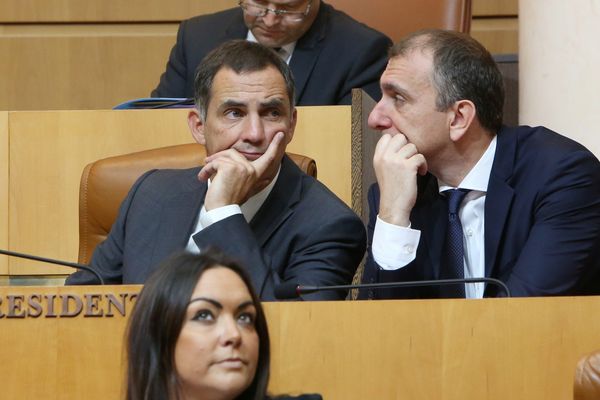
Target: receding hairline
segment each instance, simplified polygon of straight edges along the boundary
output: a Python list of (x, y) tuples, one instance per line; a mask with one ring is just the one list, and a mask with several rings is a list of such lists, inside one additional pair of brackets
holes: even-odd
[[(236, 71), (228, 65), (221, 66), (216, 72), (213, 79), (213, 85), (211, 85), (209, 92), (209, 104), (207, 104), (207, 109), (214, 99), (214, 94), (215, 82), (224, 75), (219, 75), (223, 72), (229, 72), (239, 76), (250, 75), (252, 74), (265, 72), (270, 70), (280, 78), (280, 87), (282, 91), (281, 95), (274, 95), (260, 102), (261, 106), (265, 107), (285, 105), (286, 101), (288, 103), (290, 110), (294, 110), (294, 105), (289, 96), (289, 95), (285, 78), (275, 65), (269, 64), (261, 68), (249, 70), (243, 70), (239, 72)], [(235, 107), (236, 105), (243, 106), (244, 104), (232, 98), (226, 98), (223, 102), (224, 104), (228, 104)]]

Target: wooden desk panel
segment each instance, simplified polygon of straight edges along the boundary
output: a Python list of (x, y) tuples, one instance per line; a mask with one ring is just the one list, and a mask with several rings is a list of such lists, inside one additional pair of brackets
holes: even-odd
[[(81, 172), (86, 164), (101, 158), (164, 146), (193, 142), (187, 126), (187, 110), (154, 110), (120, 111), (97, 111), (10, 112), (9, 117), (10, 141), (10, 179), (9, 230), (11, 250), (73, 261), (77, 260), (78, 240), (78, 197)], [(289, 151), (307, 155), (316, 160), (320, 180), (348, 204), (351, 204), (350, 161), (351, 119), (349, 106), (299, 107), (299, 120), (294, 138), (288, 147)], [(49, 274), (69, 274), (72, 270), (13, 258), (8, 261), (10, 275)]]
[[(546, 400), (571, 398), (575, 363), (581, 355), (600, 348), (600, 319), (595, 317), (600, 306), (600, 297), (458, 300), (278, 303), (265, 303), (271, 338), (272, 362), (270, 390), (274, 393), (320, 392), (327, 400), (368, 399), (454, 400), (473, 399), (497, 400), (510, 399)], [(0, 318), (0, 374), (3, 378), (3, 396), (12, 399), (119, 399), (124, 371), (122, 344), (126, 318), (116, 313), (112, 318), (85, 318), (81, 315), (71, 318)], [(7, 295), (42, 293), (71, 294), (82, 297), (84, 293), (135, 293), (139, 286), (69, 288), (9, 287), (0, 288), (0, 312), (7, 314)], [(106, 310), (106, 301), (102, 299), (101, 308)], [(125, 302), (129, 314), (131, 300)]]
[[(8, 112), (0, 112), (0, 248), (6, 249), (9, 247), (8, 238), (8, 228), (9, 214), (8, 210), (9, 182), (9, 168), (8, 153), (9, 149), (8, 136)], [(0, 275), (4, 275), (8, 273), (8, 261), (6, 256), (0, 256)]]

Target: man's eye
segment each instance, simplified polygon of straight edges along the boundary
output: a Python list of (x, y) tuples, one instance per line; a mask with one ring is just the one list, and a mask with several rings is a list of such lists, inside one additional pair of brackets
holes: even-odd
[(210, 321), (214, 320), (214, 316), (210, 310), (200, 310), (195, 313), (193, 320), (200, 321)]
[(401, 95), (398, 95), (394, 96), (394, 102), (397, 104), (401, 104), (405, 103), (405, 101), (404, 97), (400, 96)]
[(241, 111), (237, 109), (230, 109), (225, 112), (225, 116), (228, 118), (233, 119), (241, 118), (243, 115)]
[(274, 109), (273, 110), (269, 110), (267, 114), (268, 117), (273, 119), (277, 119), (281, 118), (283, 114), (282, 113), (280, 110)]

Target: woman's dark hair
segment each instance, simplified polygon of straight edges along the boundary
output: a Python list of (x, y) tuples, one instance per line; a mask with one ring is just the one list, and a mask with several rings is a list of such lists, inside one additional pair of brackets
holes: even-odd
[(255, 325), (259, 340), (259, 355), (256, 372), (252, 384), (237, 398), (245, 400), (264, 400), (269, 377), (270, 347), (267, 325), (263, 309), (246, 272), (235, 262), (229, 259), (217, 250), (209, 249), (198, 255), (184, 253), (178, 254), (161, 264), (146, 282), (139, 296), (129, 323), (127, 335), (127, 351), (128, 361), (126, 391), (126, 400), (179, 399), (179, 380), (175, 366), (175, 347), (183, 325), (188, 305), (194, 290), (203, 273), (212, 268), (221, 266), (232, 270), (240, 277), (247, 287), (256, 310)]

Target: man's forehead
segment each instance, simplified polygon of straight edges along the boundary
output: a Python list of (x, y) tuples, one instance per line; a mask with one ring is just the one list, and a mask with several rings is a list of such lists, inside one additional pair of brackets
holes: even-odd
[(221, 98), (254, 97), (269, 99), (274, 98), (279, 98), (283, 99), (287, 98), (287, 87), (284, 79), (280, 72), (274, 67), (268, 67), (262, 70), (242, 72), (238, 73), (228, 68), (222, 68), (215, 76), (212, 88), (212, 96)]
[(429, 81), (432, 69), (432, 58), (430, 53), (425, 52), (418, 50), (413, 50), (408, 53), (392, 57), (389, 61), (383, 74), (382, 73), (381, 86), (387, 86), (406, 81), (424, 80)]

